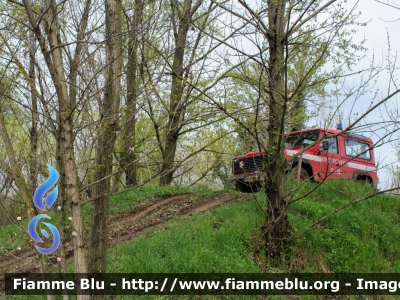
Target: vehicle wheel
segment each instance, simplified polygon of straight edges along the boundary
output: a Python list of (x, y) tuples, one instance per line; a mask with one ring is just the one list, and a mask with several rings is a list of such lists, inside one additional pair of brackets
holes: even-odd
[(373, 185), (371, 180), (368, 178), (364, 178), (360, 179), (357, 179), (356, 181), (361, 184), (364, 185)]
[(248, 185), (243, 182), (239, 180), (236, 180), (235, 186), (236, 190), (237, 191), (245, 193), (248, 193), (250, 189)]
[(258, 181), (253, 183), (246, 183), (239, 180), (237, 180), (236, 183), (235, 188), (236, 186), (236, 191), (242, 192), (245, 193), (254, 193), (259, 192), (262, 188), (262, 182)]
[(258, 181), (256, 182), (255, 182), (249, 186), (249, 192), (259, 192), (262, 188), (263, 187), (262, 182)]
[[(310, 179), (310, 177), (307, 171), (303, 168), (301, 168), (300, 176), (300, 180), (303, 181), (309, 181)], [(298, 177), (298, 168), (297, 166), (293, 168), (290, 173), (292, 174), (292, 175), (296, 180)]]

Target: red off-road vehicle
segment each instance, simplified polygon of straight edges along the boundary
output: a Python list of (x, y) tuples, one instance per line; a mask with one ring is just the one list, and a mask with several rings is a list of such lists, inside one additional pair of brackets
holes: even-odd
[[(349, 180), (357, 180), (370, 183), (376, 187), (377, 183), (377, 176), (372, 139), (361, 135), (349, 133), (341, 133), (341, 130), (333, 129), (314, 128), (290, 133), (285, 136), (285, 146), (284, 155), (288, 163), (285, 171), (293, 173), (296, 177), (299, 173), (301, 180), (308, 180), (320, 182), (325, 179), (339, 178)], [(262, 185), (262, 181), (265, 176), (263, 169), (263, 164), (265, 168), (266, 157), (265, 152), (251, 152), (235, 157), (232, 162), (233, 172), (232, 178), (236, 181), (236, 189), (240, 191), (245, 191), (258, 190)], [(297, 153), (313, 144), (320, 139), (322, 140), (309, 148), (303, 154), (295, 156)], [(331, 135), (338, 135), (334, 137), (327, 137)], [(301, 167), (298, 165), (301, 161)]]

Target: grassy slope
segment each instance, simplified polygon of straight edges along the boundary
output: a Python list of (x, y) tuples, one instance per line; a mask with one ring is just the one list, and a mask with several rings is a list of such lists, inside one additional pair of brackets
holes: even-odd
[[(161, 187), (148, 185), (112, 196), (110, 200), (110, 216), (112, 217), (131, 210), (137, 203), (149, 201), (154, 198), (163, 198), (186, 193), (194, 193), (198, 199), (202, 199), (211, 197), (214, 195), (233, 191), (214, 191), (204, 186), (189, 187), (173, 186)], [(22, 216), (21, 220), (15, 219), (13, 223), (5, 226), (0, 226), (0, 254), (10, 251), (14, 251), (18, 249), (18, 247), (24, 247), (30, 244), (32, 245), (32, 241), (27, 231), (27, 227), (29, 222), (27, 216)], [(47, 213), (51, 218), (50, 224), (51, 223), (57, 226), (59, 216), (53, 207), (53, 210)], [(86, 228), (89, 221), (88, 217), (90, 214), (90, 204), (85, 204), (83, 207), (83, 216), (86, 217), (85, 222)], [(67, 238), (70, 237), (71, 231), (69, 225), (70, 221), (68, 220), (69, 214), (67, 214), (65, 218), (66, 230)], [(42, 228), (48, 230), (45, 226)]]
[[(400, 247), (400, 202), (398, 197), (386, 195), (380, 195), (356, 204), (332, 216), (315, 229), (306, 233), (296, 240), (294, 249), (300, 250), (301, 254), (293, 253), (294, 260), (297, 256), (298, 268), (308, 271), (315, 270), (337, 272), (400, 272), (400, 263), (397, 258)], [(304, 230), (314, 221), (337, 208), (354, 200), (362, 198), (373, 192), (371, 187), (350, 182), (338, 181), (331, 181), (321, 187), (310, 197), (294, 204), (290, 213), (290, 220), (296, 232)], [(302, 190), (308, 189), (313, 184), (307, 184)]]
[(187, 218), (177, 218), (161, 231), (149, 232), (137, 239), (132, 240), (112, 249), (109, 256), (110, 272), (197, 272), (259, 272), (257, 267), (248, 254), (251, 248), (249, 240), (252, 229), (262, 221), (262, 216), (258, 211), (257, 207), (246, 202), (229, 204), (216, 210), (207, 212), (201, 215), (194, 215)]
[[(252, 242), (264, 218), (255, 199), (247, 202), (233, 203), (209, 212), (184, 218), (177, 218), (166, 224), (162, 230), (148, 231), (139, 238), (120, 244), (109, 251), (109, 272), (261, 272), (253, 259), (256, 247)], [(307, 232), (293, 242), (289, 248), (289, 260), (273, 270), (275, 272), (286, 272), (290, 271), (309, 272), (400, 272), (400, 264), (397, 258), (400, 247), (400, 201), (394, 196), (381, 195), (354, 205), (328, 219), (313, 230)], [(370, 187), (350, 182), (331, 181), (316, 190), (312, 195), (294, 204), (289, 211), (289, 218), (293, 228), (293, 234), (304, 231), (314, 221), (342, 205), (371, 193)], [(298, 195), (315, 186), (312, 182), (301, 186)], [(204, 194), (209, 195), (210, 191), (202, 189)], [(271, 271), (266, 264), (262, 268)], [(128, 200), (127, 194), (121, 196)], [(259, 200), (264, 197), (259, 194)]]
[[(256, 201), (252, 200), (248, 202), (233, 203), (201, 215), (192, 216), (186, 219), (176, 219), (167, 225), (169, 230), (150, 232), (139, 238), (125, 243), (111, 250), (109, 259), (110, 263), (110, 271), (119, 272), (259, 272), (252, 258), (255, 248), (251, 241), (264, 219)], [(397, 258), (400, 247), (400, 202), (396, 196), (380, 195), (352, 206), (332, 216), (318, 226), (302, 235), (290, 244), (290, 259), (276, 271), (320, 272), (400, 272), (400, 263)], [(293, 204), (289, 212), (289, 219), (293, 227), (293, 234), (304, 231), (312, 223), (333, 210), (352, 201), (366, 196), (372, 192), (371, 187), (350, 182), (338, 181), (331, 181), (316, 190), (312, 195)], [(296, 195), (300, 195), (314, 186), (313, 182), (302, 186)], [(259, 195), (260, 202), (264, 196)]]

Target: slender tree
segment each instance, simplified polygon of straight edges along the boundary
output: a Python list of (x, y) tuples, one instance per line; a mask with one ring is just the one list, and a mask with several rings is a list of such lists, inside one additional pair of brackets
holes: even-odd
[(94, 181), (95, 185), (93, 189), (91, 212), (91, 224), (89, 256), (89, 271), (95, 273), (105, 272), (107, 264), (108, 234), (110, 183), (113, 167), (113, 157), (116, 138), (116, 135), (119, 130), (118, 125), (119, 118), (118, 118), (120, 99), (122, 60), (121, 14), (122, 14), (121, 0), (105, 0), (106, 24), (106, 58), (105, 79), (104, 96), (100, 108), (100, 123), (96, 151), (96, 167), (94, 175)]
[[(293, 199), (293, 191), (285, 188), (287, 162), (284, 157), (284, 148), (285, 132), (293, 112), (301, 107), (305, 100), (322, 108), (325, 102), (320, 99), (307, 99), (303, 96), (311, 89), (317, 91), (328, 82), (337, 82), (346, 77), (354, 74), (350, 69), (358, 60), (360, 51), (364, 50), (361, 44), (352, 44), (347, 30), (348, 26), (354, 26), (357, 15), (353, 10), (345, 11), (342, 1), (297, 1), (275, 0), (250, 4), (248, 2), (239, 0), (239, 6), (218, 4), (238, 20), (242, 21), (241, 37), (256, 46), (250, 51), (246, 48), (233, 47), (242, 58), (246, 57), (259, 66), (260, 73), (259, 96), (267, 112), (265, 125), (258, 128), (266, 134), (266, 140), (258, 140), (261, 149), (266, 150), (266, 162), (263, 170), (266, 174), (264, 185), (266, 193), (266, 219), (262, 233), (265, 237), (269, 256), (278, 257), (284, 249), (285, 243), (289, 238), (291, 231), (287, 216), (288, 206), (302, 198)], [(361, 81), (359, 85), (346, 93), (337, 90), (332, 92), (335, 96), (341, 95), (343, 98), (338, 107), (351, 97), (358, 97), (365, 92), (365, 87), (382, 69), (372, 68), (364, 72), (367, 82)], [(236, 112), (232, 112), (219, 105), (220, 109), (234, 119), (257, 139), (258, 137), (250, 127), (239, 119)], [(344, 131), (354, 128), (371, 110), (368, 111), (348, 124)], [(381, 99), (377, 104), (371, 105), (372, 110), (383, 104), (400, 91), (396, 91)], [(318, 71), (328, 61), (335, 66), (333, 70), (326, 73)], [(332, 18), (320, 21), (319, 15), (329, 12)], [(298, 61), (305, 49), (313, 49), (312, 53)], [(227, 24), (233, 31), (240, 26)], [(326, 127), (332, 122), (332, 118), (325, 121)], [(298, 72), (294, 72), (296, 65), (300, 67)]]
[[(187, 46), (187, 37), (192, 21), (193, 16), (200, 6), (203, 1), (198, 1), (193, 4), (191, 0), (184, 0), (181, 7), (179, 1), (171, 0), (172, 13), (171, 14), (174, 33), (175, 46), (172, 67), (172, 80), (168, 112), (167, 131), (164, 147), (163, 156), (163, 161), (161, 169), (160, 185), (169, 185), (172, 181), (175, 168), (174, 162), (176, 153), (177, 143), (179, 136), (184, 109), (184, 107), (182, 99), (185, 85), (184, 80), (184, 64), (185, 50)], [(176, 15), (179, 20), (176, 20)]]
[(126, 111), (126, 119), (124, 129), (124, 147), (122, 159), (122, 166), (124, 169), (126, 177), (126, 186), (133, 186), (137, 185), (137, 163), (136, 136), (137, 106), (139, 90), (140, 76), (139, 72), (143, 73), (143, 62), (139, 63), (140, 49), (143, 49), (143, 44), (141, 48), (139, 44), (141, 40), (143, 41), (141, 32), (142, 16), (145, 2), (140, 0), (135, 0), (133, 14), (133, 18), (127, 20), (129, 35), (128, 44), (126, 82), (127, 80)]
[(61, 42), (60, 27), (58, 16), (58, 6), (55, 0), (44, 0), (42, 10), (44, 15), (38, 16), (38, 13), (29, 0), (24, 0), (23, 4), (30, 27), (36, 38), (50, 74), (54, 87), (58, 102), (58, 133), (60, 137), (60, 143), (59, 150), (63, 157), (61, 169), (65, 171), (65, 181), (60, 181), (61, 190), (65, 188), (65, 196), (70, 200), (70, 209), (73, 220), (72, 225), (75, 233), (73, 241), (75, 252), (75, 268), (78, 273), (87, 273), (86, 259), (86, 255), (84, 247), (83, 224), (79, 196), (77, 170), (74, 155), (74, 127), (72, 115), (73, 108), (70, 105), (69, 96), (66, 81), (66, 74), (64, 64), (62, 49), (60, 46)]

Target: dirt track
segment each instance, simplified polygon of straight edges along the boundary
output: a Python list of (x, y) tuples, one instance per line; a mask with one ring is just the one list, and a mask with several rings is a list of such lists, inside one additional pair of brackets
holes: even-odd
[[(122, 241), (135, 237), (147, 229), (155, 228), (171, 219), (173, 217), (178, 215), (182, 216), (200, 213), (220, 206), (227, 203), (240, 200), (245, 196), (229, 195), (219, 195), (212, 198), (194, 201), (189, 198), (195, 195), (189, 194), (184, 194), (167, 198), (155, 199), (150, 202), (135, 206), (131, 212), (116, 216), (110, 220), (109, 231), (109, 245), (111, 246)], [(37, 251), (31, 246), (18, 250), (0, 255), (0, 271), (1, 277), (7, 272), (22, 273), (40, 272)], [(73, 250), (67, 253), (67, 263), (73, 262)], [(56, 266), (55, 256), (51, 258), (51, 263)], [(3, 278), (1, 278), (0, 285)]]

